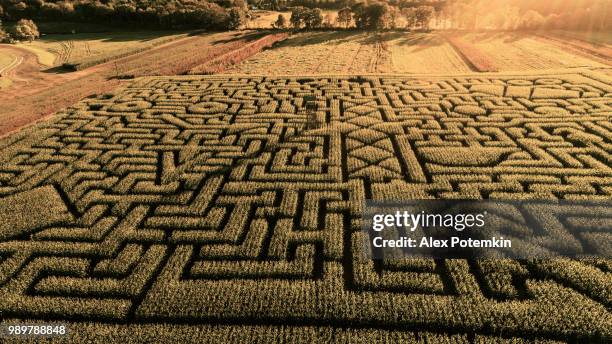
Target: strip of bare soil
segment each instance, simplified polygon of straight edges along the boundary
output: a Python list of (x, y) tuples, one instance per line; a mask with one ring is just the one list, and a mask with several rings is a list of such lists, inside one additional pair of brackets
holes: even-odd
[(446, 35), (444, 36), (451, 45), (468, 66), (474, 71), (481, 72), (495, 72), (499, 70), (495, 65), (492, 58), (469, 42), (455, 35)]

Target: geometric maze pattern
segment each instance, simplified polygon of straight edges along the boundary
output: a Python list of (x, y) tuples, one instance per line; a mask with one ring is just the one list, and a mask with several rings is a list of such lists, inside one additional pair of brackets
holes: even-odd
[(361, 256), (361, 212), (365, 199), (612, 199), (612, 85), (586, 72), (576, 71), (552, 75), (472, 75), (445, 77), (372, 76), (268, 77), (215, 76), (142, 78), (115, 93), (89, 98), (34, 127), (0, 141), (0, 195), (28, 199), (41, 192), (55, 192), (60, 196), (51, 198), (70, 211), (66, 216), (0, 237), (0, 310), (5, 317), (38, 319), (87, 320), (110, 323), (196, 323), (312, 325), (430, 331), (436, 333), (518, 336), (562, 340), (605, 340), (612, 332), (612, 274), (609, 260), (500, 261), (420, 260), (373, 261)]

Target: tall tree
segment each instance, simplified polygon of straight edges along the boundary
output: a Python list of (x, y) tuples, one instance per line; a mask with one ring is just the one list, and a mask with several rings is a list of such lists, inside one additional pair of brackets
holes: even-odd
[(389, 6), (389, 10), (387, 15), (389, 24), (388, 27), (391, 28), (396, 29), (398, 26), (398, 19), (400, 18), (401, 14), (400, 10), (397, 7), (393, 6)]
[(36, 25), (32, 20), (22, 19), (18, 21), (13, 30), (14, 30), (13, 35), (15, 39), (32, 41), (39, 38), (40, 34)]
[(334, 25), (334, 20), (333, 16), (329, 13), (327, 13), (324, 17), (323, 23), (323, 27), (328, 28), (332, 28)]
[(368, 26), (369, 17), (366, 11), (366, 7), (367, 7), (364, 3), (360, 2), (355, 4), (351, 7), (352, 16), (355, 22), (355, 26), (359, 29), (366, 29)]
[(306, 11), (304, 19), (305, 26), (308, 30), (309, 29), (321, 28), (323, 23), (323, 17), (322, 10), (318, 8), (314, 8)]
[(407, 29), (411, 29), (415, 26), (417, 21), (416, 16), (416, 12), (415, 8), (411, 7), (407, 7), (402, 9), (402, 14), (404, 18), (406, 23), (405, 26)]
[(390, 6), (386, 3), (379, 2), (368, 5), (366, 11), (368, 18), (369, 16), (367, 28), (371, 29), (382, 30), (390, 27)]
[(284, 15), (280, 14), (279, 14), (276, 21), (273, 23), (273, 27), (279, 29), (285, 29), (287, 26), (287, 21)]
[(5, 31), (1, 21), (0, 22), (0, 43), (4, 42), (10, 38), (9, 34)]
[(338, 13), (337, 19), (336, 20), (338, 24), (343, 26), (344, 28), (348, 28), (351, 23), (352, 19), (352, 12), (350, 8), (346, 7), (341, 9)]
[(423, 29), (429, 29), (429, 24), (434, 14), (435, 9), (431, 6), (418, 6), (415, 13), (417, 24)]
[(292, 8), (290, 20), (291, 26), (295, 29), (300, 29), (304, 24), (305, 17), (308, 10), (307, 8), (301, 6), (297, 6), (297, 7)]
[(230, 30), (234, 30), (239, 28), (244, 24), (245, 18), (244, 13), (241, 8), (237, 7), (234, 7), (229, 10), (228, 16), (229, 14), (228, 23), (228, 27)]

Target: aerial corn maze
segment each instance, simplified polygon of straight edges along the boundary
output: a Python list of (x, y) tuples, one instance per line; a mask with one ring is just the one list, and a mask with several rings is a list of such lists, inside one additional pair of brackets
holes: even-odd
[[(115, 341), (173, 341), (197, 338), (215, 342), (287, 341), (298, 338), (306, 342), (416, 342), (489, 343), (506, 340), (552, 342), (607, 342), (612, 336), (612, 261), (608, 259), (501, 260), (417, 259), (375, 261), (363, 256), (361, 223), (365, 200), (472, 199), (537, 199), (610, 200), (612, 196), (612, 80), (598, 68), (576, 68), (552, 72), (540, 71), (477, 73), (417, 76), (391, 74), (275, 76), (238, 75), (142, 77), (106, 94), (92, 96), (0, 141), (0, 316), (4, 323), (67, 323), (73, 343), (88, 342), (101, 335)], [(580, 232), (579, 242), (609, 250), (611, 235), (604, 220), (601, 231)], [(577, 226), (589, 216), (578, 209), (564, 225)]]

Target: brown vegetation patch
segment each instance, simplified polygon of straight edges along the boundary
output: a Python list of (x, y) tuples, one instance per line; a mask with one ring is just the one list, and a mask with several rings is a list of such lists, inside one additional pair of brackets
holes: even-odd
[(467, 64), (475, 71), (482, 72), (493, 72), (498, 70), (493, 59), (470, 43), (455, 35), (447, 35), (446, 37), (449, 42), (464, 59)]

